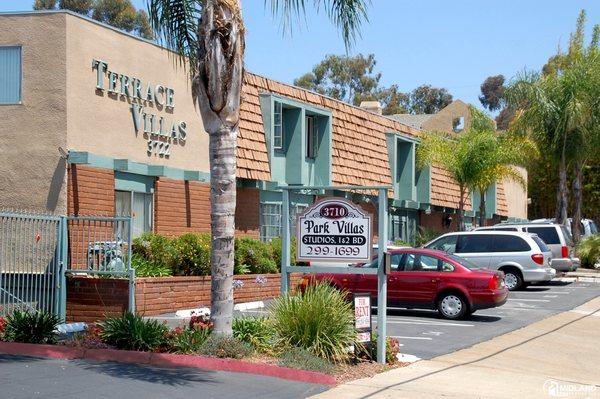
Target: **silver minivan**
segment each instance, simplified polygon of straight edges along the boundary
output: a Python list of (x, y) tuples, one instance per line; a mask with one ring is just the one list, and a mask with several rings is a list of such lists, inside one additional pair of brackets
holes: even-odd
[(564, 272), (577, 270), (580, 264), (580, 260), (574, 256), (574, 246), (571, 235), (566, 226), (553, 223), (526, 223), (518, 224), (503, 223), (493, 226), (476, 228), (475, 231), (487, 231), (491, 230), (498, 231), (516, 231), (533, 233), (539, 236), (552, 251), (552, 257), (551, 266), (558, 271)]
[(505, 277), (505, 284), (511, 291), (520, 289), (530, 283), (549, 281), (556, 276), (556, 271), (549, 265), (553, 254), (543, 241), (536, 235), (522, 232), (488, 231), (471, 231), (469, 232), (458, 232), (446, 234), (425, 245), (425, 248), (441, 250), (451, 254), (455, 254), (466, 259), (482, 268), (504, 271)]

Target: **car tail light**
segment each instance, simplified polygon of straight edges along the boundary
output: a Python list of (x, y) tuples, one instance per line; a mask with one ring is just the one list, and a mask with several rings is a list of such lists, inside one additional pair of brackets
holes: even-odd
[(561, 249), (561, 254), (563, 258), (565, 258), (569, 257), (569, 250), (567, 246), (562, 246)]
[(543, 254), (535, 254), (531, 256), (532, 260), (537, 264), (542, 265), (544, 264), (544, 258)]
[(488, 289), (497, 289), (499, 286), (499, 280), (498, 275), (493, 275), (493, 276), (490, 280), (488, 285)]

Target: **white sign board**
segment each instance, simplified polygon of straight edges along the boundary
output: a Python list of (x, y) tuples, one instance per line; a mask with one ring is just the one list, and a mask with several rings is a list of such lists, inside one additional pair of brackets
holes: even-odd
[(358, 206), (345, 199), (339, 198), (328, 198), (314, 204), (297, 218), (297, 258), (301, 261), (337, 261), (346, 263), (355, 262), (366, 262), (371, 260), (372, 236), (372, 217)]

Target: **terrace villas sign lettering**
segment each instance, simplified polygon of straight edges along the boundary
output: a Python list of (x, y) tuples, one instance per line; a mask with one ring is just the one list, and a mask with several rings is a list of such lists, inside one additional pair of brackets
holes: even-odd
[(301, 261), (316, 261), (363, 262), (371, 261), (372, 234), (372, 217), (360, 207), (347, 200), (340, 198), (330, 198), (318, 202), (307, 209), (297, 220), (297, 258)]
[(92, 63), (92, 69), (96, 71), (96, 90), (105, 91), (110, 95), (116, 97), (126, 97), (131, 106), (130, 108), (135, 136), (141, 133), (143, 138), (147, 140), (147, 155), (169, 158), (172, 145), (184, 145), (187, 137), (187, 125), (185, 121), (176, 121), (155, 113), (148, 111), (148, 106), (153, 106), (155, 112), (174, 110), (175, 106), (174, 99), (174, 90), (165, 85), (145, 82), (137, 78), (110, 70), (107, 62), (94, 59)]

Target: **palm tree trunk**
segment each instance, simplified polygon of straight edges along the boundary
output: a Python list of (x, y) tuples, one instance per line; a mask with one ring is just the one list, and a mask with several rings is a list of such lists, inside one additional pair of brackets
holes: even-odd
[(482, 228), (485, 225), (486, 215), (485, 192), (480, 190), (480, 202), (479, 207), (480, 217), (479, 224)]
[(573, 239), (575, 243), (579, 242), (581, 238), (582, 199), (582, 180), (584, 161), (577, 161), (575, 168), (575, 175), (573, 181), (573, 217), (571, 226)]
[(568, 201), (567, 197), (568, 193), (567, 186), (567, 173), (566, 162), (564, 152), (560, 159), (559, 168), (559, 184), (557, 194), (556, 212), (555, 217), (556, 223), (561, 224), (565, 224), (567, 221), (567, 211)]
[(464, 221), (464, 204), (465, 202), (464, 198), (466, 189), (462, 186), (459, 187), (459, 188), (460, 192), (459, 204), (457, 224), (458, 226), (458, 231), (463, 231), (465, 230)]
[(211, 221), (211, 318), (214, 334), (232, 335), (233, 296), (234, 246), (236, 195), (236, 151), (243, 76), (244, 30), (239, 0), (205, 0), (203, 16), (199, 26), (198, 45), (199, 63), (192, 84), (193, 97), (200, 110), (204, 127), (209, 135), (209, 142)]

